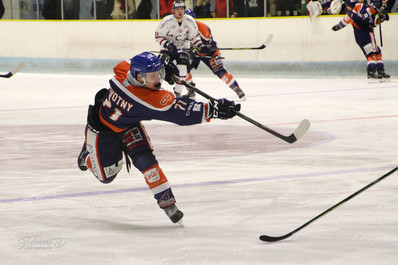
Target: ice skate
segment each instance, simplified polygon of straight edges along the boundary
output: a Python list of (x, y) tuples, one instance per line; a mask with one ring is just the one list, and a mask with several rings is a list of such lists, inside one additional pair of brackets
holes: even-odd
[(238, 87), (235, 91), (239, 98), (239, 99), (244, 100), (246, 100), (245, 93)]
[(173, 223), (179, 223), (177, 224), (183, 225), (183, 223), (182, 219), (184, 215), (176, 206), (177, 205), (173, 204), (163, 209), (164, 210), (166, 214), (170, 219)]
[(88, 169), (86, 163), (86, 158), (88, 154), (87, 150), (86, 149), (86, 144), (84, 143), (83, 147), (79, 155), (77, 160), (78, 166), (81, 171), (86, 171)]
[(374, 83), (381, 82), (381, 78), (377, 73), (376, 75), (376, 71), (370, 71), (368, 70), (367, 76), (369, 84), (370, 83)]
[(386, 71), (382, 70), (379, 70), (377, 71), (378, 75), (378, 76), (381, 82), (390, 82), (390, 75), (384, 72)]

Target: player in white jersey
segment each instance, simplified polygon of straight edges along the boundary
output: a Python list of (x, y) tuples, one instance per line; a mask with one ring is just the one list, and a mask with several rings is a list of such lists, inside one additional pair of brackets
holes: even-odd
[[(175, 0), (172, 7), (174, 14), (164, 17), (160, 24), (158, 26), (155, 33), (155, 38), (161, 47), (161, 52), (170, 57), (170, 60), (176, 60), (176, 64), (180, 73), (179, 77), (185, 80), (187, 76), (187, 68), (189, 64), (189, 51), (192, 43), (192, 47), (204, 53), (208, 52), (210, 48), (202, 43), (197, 25), (192, 17), (185, 14), (185, 4), (183, 0)], [(176, 84), (174, 90), (177, 97), (180, 97), (184, 86), (182, 85)]]

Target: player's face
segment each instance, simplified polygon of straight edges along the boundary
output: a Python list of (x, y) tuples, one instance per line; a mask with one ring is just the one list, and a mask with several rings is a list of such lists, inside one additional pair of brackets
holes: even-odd
[(179, 7), (175, 8), (174, 12), (174, 16), (178, 19), (182, 19), (183, 15), (184, 15), (185, 9), (182, 7)]
[(141, 77), (145, 82), (145, 86), (150, 89), (155, 90), (156, 90), (160, 89), (161, 85), (161, 81), (164, 77), (164, 69), (162, 69), (160, 70), (155, 72), (151, 72), (147, 73), (141, 75)]

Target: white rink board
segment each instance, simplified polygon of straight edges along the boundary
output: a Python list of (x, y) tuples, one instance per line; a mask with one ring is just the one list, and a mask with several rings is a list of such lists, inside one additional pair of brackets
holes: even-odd
[[(7, 20), (0, 23), (0, 30), (3, 39), (0, 50), (0, 57), (66, 58), (111, 59), (129, 58), (133, 55), (145, 51), (158, 50), (160, 46), (155, 42), (154, 33), (160, 20), (138, 21), (17, 21)], [(344, 16), (321, 16), (312, 21), (307, 17), (244, 19), (208, 19), (203, 21), (210, 26), (215, 39), (220, 47), (232, 47), (257, 46), (261, 45), (270, 33), (274, 34), (274, 38), (269, 47), (261, 51), (248, 51), (244, 53), (232, 51), (224, 51), (223, 54), (231, 61), (272, 62), (357, 61), (363, 60), (363, 54), (355, 43), (353, 31), (351, 25), (337, 32), (332, 32), (331, 27), (339, 22)], [(398, 61), (398, 50), (395, 45), (398, 41), (398, 14), (390, 14), (390, 21), (382, 24), (384, 45), (383, 54), (385, 60)], [(375, 31), (378, 40), (378, 27)]]

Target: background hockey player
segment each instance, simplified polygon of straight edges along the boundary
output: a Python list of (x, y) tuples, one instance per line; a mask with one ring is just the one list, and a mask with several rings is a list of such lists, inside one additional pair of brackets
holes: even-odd
[[(181, 0), (176, 0), (173, 4), (173, 10), (174, 14), (164, 17), (160, 24), (158, 26), (155, 33), (155, 38), (161, 47), (161, 51), (169, 56), (171, 60), (175, 60), (180, 73), (179, 77), (185, 80), (187, 76), (187, 68), (189, 64), (189, 54), (188, 50), (190, 49), (191, 45), (202, 52), (206, 52), (210, 49), (202, 44), (196, 23), (192, 17), (184, 14), (185, 8), (185, 3)], [(180, 97), (184, 86), (176, 83), (174, 90), (177, 97)]]
[(382, 52), (380, 48), (376, 43), (376, 38), (374, 32), (374, 27), (383, 22), (390, 19), (389, 18), (388, 14), (383, 12), (384, 6), (381, 0), (370, 0), (366, 3), (357, 3), (353, 10), (347, 10), (347, 15), (337, 24), (332, 27), (335, 32), (343, 28), (349, 24), (353, 24), (355, 39), (359, 47), (360, 47), (367, 59), (367, 75), (370, 82), (375, 81), (390, 81), (390, 76), (385, 73), (384, 64), (382, 58)]
[(240, 111), (240, 105), (225, 99), (216, 100), (205, 103), (195, 101), (189, 98), (175, 98), (174, 94), (161, 88), (161, 83), (163, 78), (171, 84), (173, 83), (171, 76), (179, 72), (173, 63), (164, 64), (155, 54), (148, 52), (144, 52), (130, 59), (120, 62), (114, 69), (115, 76), (109, 80), (110, 88), (100, 90), (95, 97), (95, 105), (89, 105), (88, 120), (85, 132), (85, 142), (78, 158), (78, 167), (85, 172), (88, 168), (101, 183), (111, 183), (123, 167), (123, 153), (125, 154), (127, 167), (129, 170), (130, 159), (135, 167), (142, 173), (160, 208), (164, 210), (173, 223), (179, 222), (184, 215), (175, 205), (176, 200), (167, 179), (153, 153), (153, 148), (146, 131), (141, 121), (154, 119), (171, 122), (180, 125), (191, 125), (209, 121), (214, 118), (227, 119), (235, 116), (234, 110)]
[[(217, 44), (214, 40), (209, 27), (204, 23), (199, 21), (195, 21), (197, 25), (201, 40), (204, 45), (210, 48), (208, 52), (195, 51), (191, 63), (188, 68), (188, 72), (186, 80), (192, 83), (192, 76), (190, 72), (193, 69), (197, 69), (201, 61), (209, 67), (215, 75), (216, 75), (230, 87), (237, 94), (240, 99), (245, 99), (245, 95), (237, 82), (231, 74), (227, 72), (224, 66), (222, 61), (220, 52), (218, 49)], [(195, 14), (192, 9), (186, 9), (185, 13), (195, 18)], [(194, 92), (189, 90), (188, 94), (185, 96), (194, 97)]]

